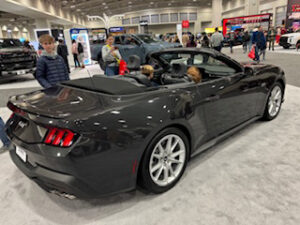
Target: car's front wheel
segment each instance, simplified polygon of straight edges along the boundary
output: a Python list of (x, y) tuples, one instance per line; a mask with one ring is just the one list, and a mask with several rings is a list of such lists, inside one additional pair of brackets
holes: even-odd
[(144, 188), (151, 192), (156, 193), (161, 193), (166, 191), (173, 187), (177, 183), (181, 177), (185, 169), (188, 160), (189, 152), (189, 143), (187, 138), (185, 134), (180, 130), (176, 128), (167, 128), (159, 133), (151, 142), (146, 151), (142, 160), (139, 176), (139, 184)]
[(275, 84), (272, 88), (269, 94), (267, 103), (264, 114), (264, 119), (267, 120), (272, 120), (277, 117), (280, 111), (283, 98), (283, 88), (281, 84), (279, 83), (275, 83)]

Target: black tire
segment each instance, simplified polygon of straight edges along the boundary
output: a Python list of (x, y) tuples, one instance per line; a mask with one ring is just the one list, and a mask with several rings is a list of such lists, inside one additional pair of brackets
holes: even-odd
[(283, 46), (284, 49), (289, 49), (291, 47), (287, 46)]
[[(189, 158), (190, 148), (188, 139), (184, 133), (178, 128), (171, 127), (163, 130), (156, 135), (150, 143), (147, 148), (142, 159), (140, 169), (139, 167), (138, 182), (139, 186), (151, 192), (156, 194), (165, 192), (174, 187), (181, 177), (184, 172)], [(181, 149), (180, 144), (185, 146), (185, 153), (184, 162), (179, 166), (179, 170), (176, 176), (171, 176), (170, 180), (171, 179), (175, 179), (165, 185), (158, 185), (154, 180), (153, 175), (153, 171), (150, 175), (150, 163), (151, 157), (156, 158), (152, 155), (157, 151), (156, 145), (165, 138), (170, 137), (172, 134), (174, 138), (178, 137), (183, 141), (175, 147)], [(168, 171), (167, 173), (171, 175), (171, 173), (166, 165), (170, 161), (164, 161), (164, 159), (159, 159), (161, 160), (156, 159), (165, 169), (159, 173), (161, 174), (158, 176), (158, 180), (166, 169)], [(175, 165), (175, 170), (176, 172), (177, 165)], [(172, 153), (176, 153), (180, 151), (179, 150)], [(173, 173), (174, 171), (172, 166), (171, 166)], [(168, 166), (173, 165), (172, 163)], [(164, 162), (166, 164), (163, 166)], [(166, 158), (165, 156), (162, 158)], [(165, 152), (167, 151), (162, 151)], [(170, 156), (171, 158), (171, 153)], [(159, 170), (161, 169), (156, 169)]]
[[(283, 88), (281, 83), (276, 82), (272, 87), (270, 90), (270, 93), (269, 93), (265, 108), (264, 114), (263, 116), (263, 120), (270, 121), (276, 118), (279, 114), (281, 109), (282, 101), (284, 93), (283, 92)], [(269, 110), (270, 104), (269, 106), (270, 99), (272, 95), (273, 90), (278, 87), (279, 87), (281, 91), (281, 96), (280, 105), (278, 109), (278, 112), (274, 115), (270, 114)]]

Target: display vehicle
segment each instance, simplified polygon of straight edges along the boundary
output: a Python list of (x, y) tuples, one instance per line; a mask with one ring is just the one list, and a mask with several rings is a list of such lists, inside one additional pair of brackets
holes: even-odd
[(9, 77), (17, 75), (21, 75), (25, 74), (30, 73), (34, 74), (36, 70), (36, 66), (37, 54), (33, 49), (22, 46), (24, 45), (18, 39), (0, 38), (0, 79), (5, 77)]
[[(273, 120), (278, 115), (284, 98), (285, 84), (284, 72), (277, 66), (252, 63), (241, 64), (221, 53), (208, 49), (177, 48), (153, 53), (149, 56), (155, 69), (155, 80), (159, 85), (152, 86), (147, 77), (138, 71), (140, 67), (137, 63), (131, 73), (124, 76), (106, 77), (101, 75), (64, 82), (54, 87), (25, 94), (11, 97), (8, 102), (8, 107), (14, 112), (7, 123), (7, 133), (17, 149), (9, 152), (13, 161), (22, 172), (46, 190), (68, 197), (88, 198), (132, 190), (138, 185), (149, 192), (162, 193), (173, 187), (180, 179), (190, 158), (209, 148), (257, 119)], [(197, 66), (202, 74), (202, 81), (196, 84), (188, 78), (186, 69), (191, 66)]]
[[(182, 47), (181, 43), (171, 43), (163, 41), (153, 38), (147, 34), (124, 34), (120, 35), (114, 36), (114, 46), (118, 48), (121, 55), (123, 59), (124, 59), (127, 63), (130, 55), (138, 55), (140, 58), (143, 65), (148, 62), (149, 57), (148, 57), (150, 53), (155, 51), (162, 50), (167, 48)], [(104, 63), (102, 57), (102, 53), (101, 51), (104, 44), (98, 44), (94, 45), (91, 45), (91, 56), (92, 60), (97, 61), (102, 69), (104, 70)]]
[(293, 47), (295, 48), (300, 45), (300, 29), (298, 30), (294, 33), (290, 33), (282, 35), (279, 40), (279, 45), (286, 49), (291, 48), (289, 47)]

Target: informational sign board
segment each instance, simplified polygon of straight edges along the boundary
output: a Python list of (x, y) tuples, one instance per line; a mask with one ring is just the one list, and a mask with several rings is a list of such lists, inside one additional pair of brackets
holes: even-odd
[(36, 41), (38, 41), (39, 37), (40, 37), (45, 34), (53, 35), (51, 34), (51, 30), (49, 29), (44, 28), (46, 29), (34, 29), (34, 30)]
[(226, 35), (227, 31), (227, 26), (233, 26), (249, 24), (255, 24), (260, 25), (263, 23), (267, 23), (268, 28), (269, 27), (272, 20), (272, 13), (265, 13), (267, 14), (252, 15), (239, 17), (227, 18), (223, 19), (223, 35)]
[(116, 33), (124, 32), (124, 27), (111, 27), (110, 29), (109, 27), (109, 32), (111, 33), (115, 33), (118, 32)]
[(86, 65), (91, 64), (91, 60), (90, 45), (89, 41), (88, 30), (86, 29), (82, 29), (72, 28), (74, 29), (70, 29), (70, 32), (71, 40), (76, 40), (77, 43), (81, 43), (83, 47), (84, 51), (84, 64)]
[(288, 0), (287, 10), (286, 27), (287, 29), (291, 27), (295, 30), (299, 29), (300, 19), (300, 1), (298, 0)]
[(189, 28), (190, 25), (189, 20), (183, 20), (182, 23), (182, 28)]
[(182, 41), (182, 24), (177, 24), (176, 27), (177, 35), (179, 40), (181, 44), (183, 44)]

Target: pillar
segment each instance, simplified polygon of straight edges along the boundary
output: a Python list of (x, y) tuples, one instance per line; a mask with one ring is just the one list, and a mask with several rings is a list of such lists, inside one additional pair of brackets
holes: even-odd
[(212, 26), (215, 27), (221, 26), (222, 22), (222, 0), (212, 0)]
[(245, 9), (246, 15), (254, 15), (259, 14), (259, 0), (246, 0), (245, 3)]
[(0, 25), (0, 38), (3, 38), (2, 27)]

